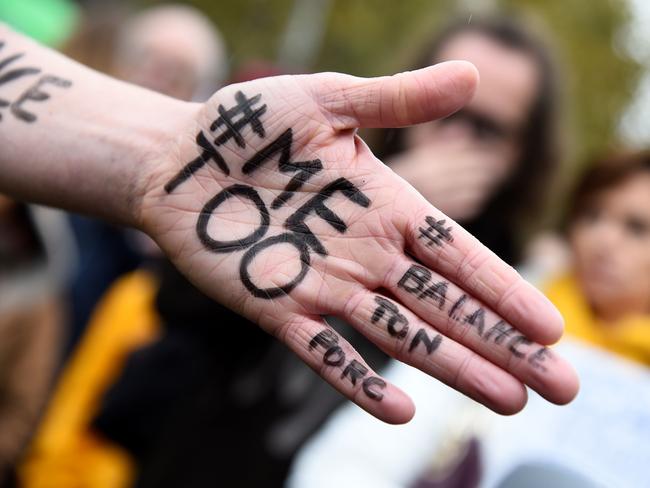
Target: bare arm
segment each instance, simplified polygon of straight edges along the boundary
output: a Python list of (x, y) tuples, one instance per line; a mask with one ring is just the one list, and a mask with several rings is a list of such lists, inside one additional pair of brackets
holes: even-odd
[(0, 190), (17, 198), (90, 213), (129, 225), (137, 225), (139, 201), (143, 191), (143, 166), (151, 153), (180, 130), (198, 109), (196, 105), (185, 103), (111, 78), (89, 69), (12, 31), (0, 22)]
[(408, 396), (373, 371), (354, 349), (322, 320), (323, 314), (340, 316), (389, 354), (428, 373), (500, 413), (514, 413), (526, 403), (525, 383), (556, 404), (571, 401), (578, 389), (577, 377), (569, 365), (545, 345), (555, 342), (562, 334), (562, 319), (552, 305), (513, 270), (377, 160), (356, 133), (359, 127), (395, 127), (424, 122), (454, 112), (470, 99), (478, 81), (475, 68), (466, 62), (452, 62), (388, 77), (365, 79), (334, 73), (269, 78), (223, 88), (203, 105), (181, 103), (101, 76), (3, 29), (0, 33), (0, 104), (0, 190), (21, 198), (79, 210), (140, 227), (152, 236), (181, 271), (208, 295), (255, 322), (282, 341), (332, 385), (364, 409), (389, 423), (407, 422), (415, 409)]

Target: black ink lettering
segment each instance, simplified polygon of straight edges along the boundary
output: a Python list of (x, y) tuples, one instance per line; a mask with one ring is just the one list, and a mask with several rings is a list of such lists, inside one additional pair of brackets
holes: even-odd
[(410, 293), (421, 293), (428, 282), (431, 278), (431, 272), (427, 269), (418, 265), (412, 265), (406, 272), (399, 281), (397, 285), (398, 287), (403, 289)]
[[(25, 68), (18, 68), (8, 71), (0, 76), (0, 85), (2, 85), (10, 82), (21, 77), (40, 73), (41, 70), (39, 68), (31, 67)], [(15, 61), (23, 57), (25, 53), (20, 53), (8, 57), (0, 61), (0, 71), (1, 71)], [(0, 49), (2, 48), (2, 44), (0, 44)]]
[(307, 161), (291, 161), (292, 129), (289, 128), (277, 138), (265, 147), (259, 151), (248, 161), (243, 165), (242, 172), (245, 174), (251, 174), (271, 158), (280, 152), (279, 163), (279, 168), (282, 173), (296, 173), (296, 175), (290, 180), (285, 189), (272, 203), (271, 208), (275, 210), (279, 208), (290, 199), (294, 192), (299, 190), (303, 185), (307, 181), (314, 175), (322, 170), (322, 164), (319, 159)]
[(442, 309), (445, 303), (448, 284), (447, 282), (441, 281), (434, 284), (423, 291), (419, 296), (420, 299), (426, 297), (431, 298), (438, 303), (438, 308)]
[(310, 351), (314, 349), (318, 346), (320, 346), (327, 350), (328, 349), (338, 344), (339, 338), (335, 332), (330, 329), (324, 329), (311, 339), (310, 343), (308, 348)]
[(19, 119), (30, 123), (35, 121), (37, 117), (32, 113), (24, 110), (22, 106), (28, 101), (41, 102), (50, 99), (50, 94), (43, 91), (40, 89), (46, 84), (51, 84), (61, 88), (66, 88), (70, 87), (72, 83), (68, 80), (63, 79), (52, 75), (44, 75), (31, 87), (24, 92), (16, 101), (12, 103), (10, 109), (13, 115)]
[(210, 161), (214, 161), (226, 176), (230, 174), (229, 168), (223, 158), (206, 137), (202, 131), (196, 135), (196, 144), (203, 149), (199, 156), (185, 165), (174, 178), (167, 183), (164, 188), (167, 193), (172, 193), (174, 190), (188, 179), (197, 171)]
[(522, 344), (526, 345), (533, 344), (529, 339), (522, 335), (517, 335), (511, 339), (508, 347), (512, 354), (519, 358), (523, 358), (527, 355), (525, 353), (517, 349), (517, 346)]
[[(267, 231), (269, 226), (270, 218), (267, 208), (255, 189), (246, 185), (237, 184), (226, 188), (219, 193), (208, 202), (202, 209), (197, 222), (196, 229), (199, 238), (203, 245), (211, 251), (217, 253), (229, 253), (244, 249), (262, 238)], [(260, 215), (261, 221), (258, 227), (250, 234), (244, 238), (227, 241), (218, 241), (209, 236), (208, 231), (208, 225), (214, 211), (224, 202), (235, 195), (243, 197), (254, 203)]]
[(325, 186), (322, 190), (299, 208), (285, 221), (285, 227), (298, 235), (317, 253), (322, 256), (326, 256), (327, 252), (321, 242), (311, 231), (304, 220), (313, 212), (340, 233), (344, 233), (347, 229), (347, 225), (341, 219), (341, 218), (325, 205), (325, 201), (329, 198), (336, 192), (340, 192), (350, 200), (358, 205), (366, 208), (370, 205), (370, 201), (358, 188), (345, 178), (340, 178)]
[(372, 387), (375, 386), (382, 390), (387, 386), (385, 381), (377, 377), (372, 376), (367, 378), (363, 380), (363, 390), (366, 395), (370, 398), (377, 401), (381, 401), (383, 397), (383, 393), (373, 389)]
[(282, 193), (272, 202), (272, 208), (277, 209), (279, 208), (290, 199), (292, 195), (302, 187), (305, 182), (309, 180), (312, 176), (321, 171), (323, 167), (320, 159), (313, 160), (294, 162), (288, 162), (284, 165), (280, 164), (280, 170), (285, 173), (292, 172), (297, 173), (289, 182)]
[(476, 328), (478, 335), (481, 336), (483, 335), (485, 322), (485, 310), (479, 307), (477, 310), (470, 314), (465, 317), (464, 322)]
[[(40, 68), (30, 67), (20, 68), (12, 69), (0, 75), (0, 86), (8, 83), (14, 80), (27, 76), (37, 74), (41, 72)], [(0, 60), (0, 73), (11, 64), (24, 56), (24, 53), (20, 53), (12, 55)], [(10, 105), (9, 101), (0, 98), (0, 109)], [(4, 42), (0, 40), (0, 50), (4, 49)], [(0, 113), (0, 121), (2, 120), (2, 116)]]
[(348, 377), (353, 386), (356, 386), (356, 381), (364, 377), (368, 373), (368, 369), (364, 365), (353, 359), (346, 367), (343, 371), (340, 378), (342, 379)]
[(340, 346), (331, 346), (325, 353), (323, 359), (324, 363), (330, 366), (340, 366), (344, 363), (346, 358), (345, 354)]
[(432, 354), (440, 345), (442, 341), (442, 336), (438, 333), (432, 340), (428, 337), (425, 329), (420, 329), (413, 338), (409, 347), (408, 351), (411, 352), (421, 343), (424, 345), (427, 351), (427, 354)]
[[(309, 270), (310, 260), (309, 249), (301, 236), (291, 233), (286, 233), (270, 237), (252, 246), (244, 255), (240, 263), (240, 277), (245, 287), (255, 296), (259, 298), (270, 299), (287, 294), (297, 286), (303, 279)], [(269, 288), (259, 288), (254, 284), (248, 271), (248, 268), (256, 255), (265, 249), (274, 245), (283, 243), (290, 244), (294, 246), (300, 253), (301, 268), (299, 273), (288, 283), (282, 286)]]
[[(266, 112), (267, 106), (265, 105), (257, 109), (253, 110), (253, 106), (262, 98), (260, 93), (248, 99), (243, 92), (239, 91), (234, 95), (237, 103), (233, 108), (226, 110), (224, 106), (220, 104), (218, 110), (220, 117), (215, 120), (210, 126), (210, 130), (214, 132), (223, 125), (227, 128), (225, 131), (215, 139), (215, 143), (218, 147), (232, 138), (240, 148), (245, 148), (245, 141), (240, 131), (244, 127), (249, 124), (254, 132), (261, 138), (265, 137), (265, 130), (261, 122), (260, 117)], [(239, 115), (243, 115), (235, 123), (232, 119)]]
[(437, 282), (427, 287), (428, 284), (432, 277), (432, 273), (427, 268), (417, 265), (412, 265), (398, 282), (397, 286), (412, 294), (418, 295), (418, 299), (431, 298), (438, 304), (438, 308), (442, 309), (446, 300), (446, 295), (448, 287), (448, 283), (444, 281)]
[[(309, 352), (320, 346), (326, 351), (323, 357), (323, 361), (326, 365), (339, 367), (343, 365), (345, 360), (345, 354), (338, 345), (339, 339), (338, 335), (330, 329), (324, 329), (312, 338), (308, 346)], [(371, 376), (364, 379), (362, 383), (363, 390), (366, 396), (373, 400), (382, 401), (384, 394), (377, 390), (384, 390), (387, 385), (385, 381), (375, 376)], [(340, 377), (342, 379), (347, 377), (354, 387), (356, 383), (367, 375), (368, 370), (363, 364), (353, 359), (345, 368)]]
[[(371, 318), (371, 322), (375, 323), (384, 317), (384, 316), (387, 311), (389, 316), (386, 319), (388, 332), (392, 336), (400, 338), (404, 338), (407, 334), (408, 330), (408, 321), (405, 316), (399, 313), (399, 308), (392, 302), (380, 296), (375, 296), (375, 301), (378, 305)], [(396, 324), (402, 324), (399, 329), (394, 328)]]
[(542, 371), (547, 371), (547, 369), (544, 365), (543, 362), (552, 355), (550, 349), (546, 347), (542, 347), (528, 357), (528, 361), (533, 367)]
[(448, 314), (449, 317), (455, 320), (459, 320), (459, 318), (456, 313), (465, 302), (468, 298), (467, 295), (463, 294), (454, 304), (449, 311)]
[(444, 219), (438, 221), (431, 216), (427, 216), (425, 220), (428, 225), (428, 228), (419, 227), (420, 234), (417, 239), (425, 238), (429, 242), (425, 245), (429, 246), (434, 245), (441, 246), (443, 240), (449, 242), (453, 241), (453, 238), (451, 234), (452, 227), (445, 227), (446, 220)]
[(483, 340), (488, 341), (494, 337), (494, 343), (499, 345), (512, 334), (515, 330), (514, 328), (502, 320), (500, 320), (484, 335)]

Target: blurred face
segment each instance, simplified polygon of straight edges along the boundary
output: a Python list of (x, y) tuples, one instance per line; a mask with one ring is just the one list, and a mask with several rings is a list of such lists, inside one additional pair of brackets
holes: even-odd
[(128, 52), (119, 57), (116, 68), (118, 77), (127, 81), (182, 100), (190, 100), (194, 94), (198, 84), (197, 74), (198, 68), (202, 62), (201, 53), (202, 39), (193, 35), (190, 24), (186, 26), (168, 15), (162, 18), (148, 19), (134, 36)]
[(138, 55), (133, 57), (131, 62), (118, 67), (118, 76), (127, 81), (181, 100), (190, 100), (197, 85), (195, 74), (195, 68), (184, 52), (168, 38), (161, 37), (139, 48)]
[(632, 176), (615, 187), (597, 193), (571, 226), (570, 236), (579, 280), (588, 300), (600, 317), (606, 320), (614, 320), (629, 314), (650, 313), (650, 172), (644, 172)]
[(532, 104), (537, 94), (539, 77), (537, 65), (527, 54), (504, 46), (482, 34), (469, 32), (459, 34), (448, 41), (440, 52), (439, 61), (458, 59), (472, 62), (479, 69), (480, 83), (474, 98), (464, 109), (444, 120), (414, 127), (409, 132), (406, 143), (411, 147), (429, 145), (433, 148), (437, 146), (456, 142), (471, 148), (484, 155), (484, 171), (491, 176), (495, 187), (511, 174), (522, 150), (521, 135), (526, 125)]

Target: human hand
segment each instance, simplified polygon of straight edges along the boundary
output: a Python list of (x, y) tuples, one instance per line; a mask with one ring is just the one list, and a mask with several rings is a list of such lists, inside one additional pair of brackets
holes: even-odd
[[(335, 73), (269, 78), (225, 87), (204, 105), (191, 105), (178, 137), (154, 150), (141, 170), (146, 182), (140, 201), (140, 225), (154, 238), (175, 264), (205, 293), (253, 321), (287, 345), (335, 388), (376, 417), (391, 423), (407, 422), (415, 410), (408, 396), (369, 369), (357, 352), (322, 320), (323, 315), (341, 316), (387, 353), (422, 370), (500, 413), (515, 413), (526, 404), (526, 384), (554, 403), (567, 403), (577, 392), (577, 379), (571, 367), (542, 344), (554, 343), (562, 333), (562, 319), (551, 303), (463, 229), (427, 201), (374, 157), (355, 131), (360, 127), (397, 127), (422, 122), (454, 112), (471, 98), (477, 82), (476, 70), (466, 62), (453, 62), (390, 77), (363, 79)], [(232, 344), (245, 351), (247, 344)]]
[(497, 172), (492, 170), (496, 165), (492, 161), (498, 154), (484, 150), (463, 140), (449, 139), (451, 140), (440, 140), (405, 151), (389, 161), (391, 168), (408, 182), (443, 213), (455, 220), (468, 220), (476, 216), (501, 180)]

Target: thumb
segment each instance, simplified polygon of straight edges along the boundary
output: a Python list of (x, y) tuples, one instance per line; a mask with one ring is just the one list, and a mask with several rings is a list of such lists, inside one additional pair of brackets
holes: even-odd
[(357, 128), (400, 127), (425, 122), (446, 116), (456, 111), (470, 101), (478, 84), (478, 72), (471, 63), (464, 61), (449, 61), (419, 70), (401, 73), (391, 76), (372, 78), (362, 78), (336, 73), (324, 73), (313, 78), (312, 94), (330, 120), (334, 128), (341, 130)]

